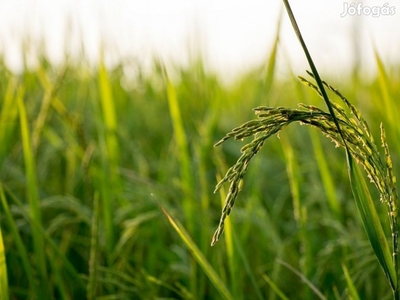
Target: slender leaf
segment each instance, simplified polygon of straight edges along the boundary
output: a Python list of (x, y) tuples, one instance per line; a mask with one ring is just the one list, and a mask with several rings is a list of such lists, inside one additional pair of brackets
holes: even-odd
[(234, 299), (227, 288), (222, 280), (220, 279), (211, 265), (192, 239), (189, 234), (178, 221), (175, 221), (164, 208), (160, 204), (160, 208), (167, 218), (169, 222), (185, 244), (201, 267), (207, 275), (210, 280), (213, 284), (215, 288), (219, 291), (220, 295), (225, 299)]
[(263, 278), (274, 291), (279, 298), (283, 300), (289, 300), (289, 299), (279, 288), (272, 280), (270, 277), (265, 274), (262, 275)]
[(277, 259), (277, 262), (290, 270), (300, 278), (306, 285), (310, 287), (310, 288), (318, 298), (322, 300), (326, 300), (327, 299), (310, 280), (295, 268), (286, 262), (280, 259)]
[(360, 300), (360, 298), (356, 288), (348, 270), (346, 266), (347, 265), (342, 264), (342, 268), (344, 273), (347, 284), (348, 290), (349, 291), (350, 299), (355, 300)]
[[(1, 226), (0, 228), (0, 299), (4, 300), (8, 300), (9, 298), (8, 283), (7, 266), (6, 261), (5, 250), (3, 240), (3, 236)], [(1, 183), (0, 184), (0, 195), (2, 203), (4, 198), (4, 194)]]
[(39, 276), (40, 276), (40, 296), (47, 298), (51, 296), (47, 282), (47, 275), (46, 258), (44, 240), (42, 236), (37, 231), (34, 224), (41, 226), (41, 214), (39, 201), (38, 188), (36, 176), (36, 166), (32, 150), (30, 135), (25, 105), (23, 99), (24, 92), (23, 88), (19, 88), (17, 95), (17, 100), (19, 111), (21, 135), (23, 150), (26, 173), (27, 187), (27, 197), (29, 201), (30, 211), (30, 220), (32, 224), (32, 231), (34, 246), (35, 256), (37, 264)]
[(384, 273), (388, 280), (393, 291), (397, 290), (397, 275), (394, 268), (390, 249), (373, 202), (369, 191), (357, 165), (350, 165), (350, 180), (352, 189), (356, 204), (360, 214), (364, 228), (366, 232), (372, 247), (384, 272)]

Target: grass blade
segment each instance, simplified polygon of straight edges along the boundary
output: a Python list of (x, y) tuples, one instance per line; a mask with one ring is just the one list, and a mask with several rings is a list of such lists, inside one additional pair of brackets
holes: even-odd
[(99, 66), (98, 83), (100, 90), (100, 97), (101, 113), (103, 124), (99, 124), (99, 133), (101, 141), (102, 163), (103, 170), (100, 177), (99, 181), (101, 192), (103, 216), (105, 225), (105, 232), (107, 240), (107, 248), (110, 256), (113, 251), (115, 244), (115, 230), (113, 222), (114, 203), (119, 193), (118, 177), (119, 155), (119, 145), (117, 135), (117, 121), (110, 80), (104, 63), (101, 61)]
[(9, 149), (11, 145), (10, 140), (12, 137), (17, 123), (16, 121), (18, 117), (18, 108), (15, 104), (14, 94), (17, 87), (17, 81), (15, 78), (11, 78), (8, 82), (6, 91), (3, 97), (3, 103), (1, 108), (0, 117), (0, 146), (0, 171), (2, 167), (4, 160), (9, 153)]
[[(397, 278), (397, 271), (394, 267), (395, 263), (392, 259), (389, 247), (386, 240), (380, 221), (377, 214), (367, 187), (359, 171), (358, 166), (354, 164), (350, 151), (330, 101), (325, 90), (324, 85), (320, 77), (302, 36), (292, 11), (288, 0), (283, 0), (294, 30), (305, 54), (320, 92), (327, 106), (339, 133), (345, 147), (350, 182), (353, 193), (359, 212), (361, 216), (362, 222), (375, 253), (382, 267), (392, 289), (394, 293), (394, 297), (398, 300), (399, 296)], [(394, 228), (393, 234), (397, 234), (397, 228)], [(397, 254), (397, 249), (392, 250)]]
[(265, 100), (268, 100), (270, 93), (272, 89), (273, 83), (276, 78), (275, 73), (276, 73), (277, 55), (278, 51), (279, 41), (281, 30), (281, 28), (282, 18), (283, 14), (281, 9), (277, 25), (276, 33), (274, 43), (270, 52), (270, 54), (268, 58), (268, 63), (266, 68), (266, 72), (265, 81), (264, 79), (263, 83), (265, 86)]
[(387, 278), (393, 291), (397, 291), (397, 275), (394, 268), (390, 249), (384, 233), (376, 210), (369, 191), (357, 165), (350, 165), (349, 171), (351, 185), (356, 204), (360, 214), (362, 221), (364, 227), (372, 247)]
[(341, 130), (339, 124), (332, 106), (328, 97), (322, 81), (320, 77), (316, 67), (309, 52), (296, 21), (296, 20), (292, 11), (288, 0), (283, 0), (285, 6), (289, 17), (292, 24), (293, 28), (305, 54), (313, 75), (315, 79), (318, 86), (320, 92), (327, 106), (329, 111), (333, 118), (337, 128), (345, 144), (346, 143)]
[(21, 136), (26, 173), (27, 187), (27, 197), (29, 201), (30, 211), (30, 218), (32, 225), (32, 233), (34, 248), (41, 288), (40, 289), (40, 294), (42, 299), (48, 298), (50, 295), (50, 291), (48, 290), (45, 248), (43, 236), (38, 232), (34, 225), (35, 224), (41, 225), (41, 215), (38, 192), (37, 185), (35, 160), (34, 159), (32, 149), (27, 116), (23, 99), (24, 92), (22, 88), (19, 88), (17, 94), (17, 100), (19, 111)]
[(285, 300), (289, 300), (289, 299), (279, 288), (272, 280), (270, 277), (265, 274), (262, 275), (263, 278), (273, 290), (280, 299)]
[(342, 215), (340, 203), (336, 195), (333, 178), (329, 168), (327, 158), (324, 154), (319, 136), (314, 130), (310, 130), (311, 139), (314, 150), (314, 154), (316, 159), (323, 185), (326, 197), (330, 208), (333, 214), (335, 215), (336, 219), (340, 219)]
[(167, 91), (167, 95), (171, 119), (173, 127), (174, 137), (178, 148), (181, 167), (181, 171), (182, 187), (185, 199), (183, 200), (183, 204), (187, 220), (188, 228), (190, 232), (193, 230), (194, 216), (193, 207), (188, 199), (192, 196), (193, 186), (193, 182), (191, 170), (190, 157), (188, 145), (188, 142), (185, 131), (181, 114), (179, 102), (175, 88), (169, 79), (167, 72), (163, 65), (163, 73)]
[(316, 288), (314, 284), (310, 281), (300, 272), (292, 266), (286, 262), (281, 260), (282, 259), (277, 259), (277, 262), (290, 270), (295, 274), (305, 283), (306, 283), (318, 298), (322, 300), (326, 300), (326, 297)]
[[(175, 141), (176, 142), (179, 154), (180, 166), (181, 186), (183, 193), (183, 207), (185, 215), (187, 227), (189, 232), (192, 233), (195, 231), (195, 219), (194, 206), (191, 200), (194, 194), (194, 180), (192, 176), (191, 165), (191, 159), (189, 150), (189, 146), (184, 127), (177, 94), (174, 86), (169, 79), (165, 66), (162, 66), (163, 73), (167, 91), (167, 96), (169, 108), (173, 129)], [(196, 266), (195, 262), (191, 260), (191, 291), (194, 297), (198, 297), (197, 293)]]
[[(300, 195), (300, 187), (302, 184), (302, 177), (299, 170), (299, 163), (294, 153), (293, 146), (285, 134), (281, 134), (282, 151), (283, 151), (285, 157), (290, 188), (293, 202), (294, 218), (298, 226), (300, 235), (299, 238), (301, 251), (300, 268), (303, 274), (309, 278), (313, 259), (311, 239), (307, 225), (307, 207), (303, 202)], [(309, 290), (305, 290), (301, 298), (310, 298)]]
[(396, 128), (397, 122), (396, 118), (395, 113), (398, 109), (395, 107), (394, 103), (395, 103), (392, 99), (390, 83), (382, 60), (377, 51), (377, 50), (374, 51), (376, 64), (378, 69), (378, 75), (379, 84), (381, 92), (381, 96), (382, 96), (379, 107), (381, 107), (385, 116), (393, 128)]
[[(5, 254), (5, 250), (3, 240), (3, 236), (2, 231), (0, 226), (0, 299), (4, 300), (8, 300), (9, 298), (8, 284), (7, 267)], [(2, 201), (3, 201), (4, 195), (1, 184), (0, 185), (0, 196)]]
[(344, 264), (342, 264), (342, 268), (344, 273), (347, 284), (348, 289), (349, 293), (351, 299), (356, 300), (360, 300), (356, 287), (355, 288), (354, 283), (347, 268)]
[[(106, 131), (106, 138), (108, 158), (111, 162), (111, 166), (118, 167), (119, 155), (119, 145), (118, 140), (116, 134), (118, 125), (115, 110), (115, 102), (112, 95), (112, 89), (107, 70), (103, 63), (101, 61), (99, 68), (99, 80), (100, 96), (102, 111), (102, 115)], [(115, 172), (113, 176), (114, 176), (118, 173)]]
[(223, 299), (234, 299), (227, 288), (222, 280), (218, 276), (215, 271), (191, 238), (189, 234), (177, 220), (176, 222), (160, 204), (161, 210), (167, 218), (169, 222), (185, 244), (201, 267), (204, 271), (214, 286), (219, 292)]

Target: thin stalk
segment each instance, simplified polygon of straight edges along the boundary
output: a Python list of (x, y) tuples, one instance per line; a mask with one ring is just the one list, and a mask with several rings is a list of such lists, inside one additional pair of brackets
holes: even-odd
[[(381, 223), (377, 224), (376, 229), (364, 222), (366, 216), (377, 213), (372, 205), (364, 203), (365, 199), (356, 198), (360, 196), (360, 195), (365, 196), (365, 182), (353, 163), (349, 148), (343, 134), (330, 101), (325, 90), (323, 82), (320, 77), (318, 72), (305, 43), (292, 11), (288, 0), (282, 0), (285, 6), (293, 27), (293, 28), (305, 54), (315, 80), (317, 84), (322, 97), (324, 100), (333, 119), (334, 123), (343, 142), (344, 147), (346, 151), (346, 156), (349, 176), (353, 194), (360, 209), (360, 204), (368, 209), (367, 210), (359, 211), (363, 219), (363, 223), (366, 229), (368, 236), (381, 265), (383, 268), (393, 291), (394, 299), (400, 299), (398, 288), (397, 252), (397, 222), (392, 223), (396, 228), (392, 228), (393, 244), (393, 253), (392, 268), (386, 264), (386, 249), (382, 249), (382, 245), (377, 245), (376, 241), (371, 240), (371, 237), (375, 237), (376, 233), (381, 238)], [(392, 212), (397, 214), (397, 209)], [(393, 268), (395, 272), (390, 272)], [(378, 253), (377, 251), (382, 251)]]
[(339, 124), (332, 106), (321, 79), (314, 63), (306, 45), (296, 21), (288, 0), (283, 0), (285, 6), (287, 11), (294, 30), (298, 38), (303, 50), (305, 54), (313, 75), (324, 100), (328, 108), (329, 112), (332, 116), (335, 124), (342, 139), (345, 145), (347, 157), (348, 159), (351, 158), (347, 145)]
[(99, 67), (98, 82), (100, 93), (100, 100), (101, 112), (98, 112), (101, 116), (103, 123), (98, 125), (102, 135), (101, 140), (102, 145), (101, 149), (102, 153), (102, 168), (107, 171), (102, 174), (100, 181), (102, 192), (102, 204), (105, 227), (105, 232), (107, 244), (109, 258), (114, 250), (116, 240), (116, 234), (113, 222), (114, 214), (114, 204), (120, 192), (120, 184), (118, 172), (119, 164), (119, 156), (120, 148), (117, 136), (117, 130), (118, 126), (117, 121), (117, 116), (115, 112), (115, 100), (112, 93), (112, 89), (108, 73), (103, 61), (101, 61)]
[(40, 298), (49, 298), (51, 293), (48, 286), (48, 278), (47, 271), (45, 243), (43, 238), (35, 227), (34, 223), (42, 226), (40, 203), (36, 173), (36, 165), (32, 149), (30, 133), (28, 122), (27, 114), (23, 98), (24, 92), (23, 88), (19, 88), (17, 95), (17, 102), (19, 110), (20, 124), (21, 136), (24, 160), (27, 185), (27, 196), (29, 203), (29, 214), (31, 225), (34, 250), (37, 265), (37, 269), (40, 280)]
[[(5, 249), (3, 240), (3, 236), (1, 226), (0, 229), (0, 299), (5, 300), (6, 300), (10, 299), (9, 294), (8, 284), (7, 265), (6, 260)], [(2, 188), (1, 181), (0, 184), (0, 194), (1, 200), (3, 199), (4, 195)]]
[(93, 211), (91, 227), (90, 255), (88, 268), (89, 270), (89, 275), (87, 287), (87, 299), (90, 300), (95, 299), (96, 295), (97, 283), (98, 251), (98, 246), (99, 242), (98, 240), (99, 218), (100, 213), (99, 210), (99, 197), (98, 193), (95, 193), (93, 201)]

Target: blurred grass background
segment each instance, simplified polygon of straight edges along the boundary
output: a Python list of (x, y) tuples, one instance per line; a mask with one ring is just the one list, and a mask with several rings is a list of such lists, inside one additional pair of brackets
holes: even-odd
[[(12, 74), (0, 59), (0, 275), (1, 299), (313, 299), (317, 298), (338, 299), (390, 299), (391, 292), (367, 239), (352, 197), (346, 170), (345, 154), (314, 129), (294, 125), (268, 141), (249, 168), (243, 190), (228, 221), (221, 241), (211, 248), (211, 237), (218, 223), (225, 191), (213, 195), (215, 184), (239, 156), (241, 142), (230, 141), (218, 148), (212, 147), (226, 132), (254, 117), (251, 109), (257, 106), (295, 106), (300, 102), (324, 107), (322, 100), (298, 81), (295, 73), (281, 79), (276, 74), (277, 39), (264, 66), (242, 75), (233, 83), (223, 84), (220, 77), (207, 71), (201, 59), (194, 59), (187, 67), (171, 66), (167, 68), (155, 60), (151, 72), (142, 72), (140, 65), (134, 65), (135, 72), (127, 74), (125, 61), (110, 70), (101, 61), (95, 69), (67, 58), (63, 66), (54, 66), (43, 56), (36, 69), (26, 69), (20, 74)], [(379, 140), (379, 123), (384, 123), (396, 175), (399, 171), (400, 130), (396, 120), (399, 109), (399, 67), (385, 65), (377, 54), (377, 74), (366, 79), (357, 68), (350, 74), (321, 74), (324, 78), (357, 106), (371, 127), (375, 140)], [(379, 202), (378, 193), (371, 189), (382, 218), (386, 219), (386, 209)]]

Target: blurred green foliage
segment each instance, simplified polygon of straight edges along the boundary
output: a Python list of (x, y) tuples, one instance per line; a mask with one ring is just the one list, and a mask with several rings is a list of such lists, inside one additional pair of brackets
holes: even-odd
[[(53, 67), (44, 57), (36, 69), (14, 75), (0, 61), (0, 222), (7, 274), (0, 265), (1, 281), (7, 282), (9, 299), (34, 299), (45, 293), (48, 299), (219, 299), (226, 296), (214, 284), (220, 280), (235, 299), (316, 298), (310, 286), (284, 265), (282, 261), (296, 269), (327, 298), (346, 299), (356, 289), (360, 299), (390, 299), (391, 292), (367, 239), (354, 203), (346, 171), (345, 154), (314, 129), (293, 125), (281, 133), (281, 138), (271, 137), (249, 168), (244, 186), (229, 220), (231, 228), (216, 246), (210, 247), (211, 237), (218, 223), (223, 195), (213, 194), (215, 184), (239, 156), (242, 143), (229, 141), (219, 148), (212, 147), (226, 132), (254, 117), (251, 109), (257, 106), (296, 106), (298, 102), (322, 106), (321, 100), (293, 76), (278, 78), (275, 73), (275, 58), (273, 53), (264, 66), (243, 75), (230, 84), (223, 84), (218, 76), (207, 71), (201, 59), (194, 61), (186, 68), (175, 66), (166, 70), (172, 75), (168, 80), (161, 64), (155, 61), (151, 72), (144, 72), (139, 65), (127, 69), (125, 62), (109, 70), (101, 62), (96, 69), (67, 60), (63, 66)], [(333, 72), (324, 78), (357, 106), (369, 124), (375, 139), (379, 141), (379, 124), (383, 121), (392, 156), (395, 174), (399, 174), (400, 132), (394, 113), (399, 110), (399, 67), (386, 68), (378, 59), (379, 71), (371, 80), (354, 73), (337, 76)], [(210, 280), (209, 275), (164, 216), (161, 206), (184, 228), (218, 279)], [(21, 103), (26, 111), (27, 136), (21, 136)], [(382, 218), (386, 217), (385, 207), (379, 203), (378, 194), (371, 188), (372, 195)]]

